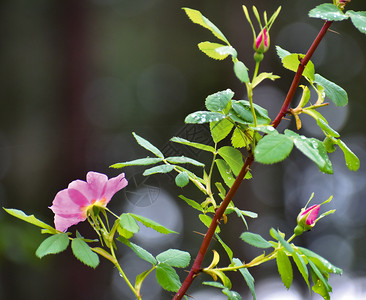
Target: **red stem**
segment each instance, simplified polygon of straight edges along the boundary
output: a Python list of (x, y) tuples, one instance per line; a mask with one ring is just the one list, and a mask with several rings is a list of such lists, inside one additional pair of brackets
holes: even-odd
[[(254, 160), (254, 156), (251, 152), (246, 159), (244, 165), (232, 186), (220, 206), (216, 211), (210, 226), (204, 238), (196, 258), (188, 275), (177, 293), (172, 300), (179, 300), (183, 297), (195, 278), (201, 270), (201, 265), (216, 229), (226, 209), (239, 187), (244, 178), (244, 177)], [(286, 114), (300, 81), (303, 72), (307, 64), (332, 23), (333, 22), (327, 20), (305, 56), (300, 62), (297, 72), (294, 78), (282, 107), (279, 113), (273, 122), (272, 125), (276, 128)]]

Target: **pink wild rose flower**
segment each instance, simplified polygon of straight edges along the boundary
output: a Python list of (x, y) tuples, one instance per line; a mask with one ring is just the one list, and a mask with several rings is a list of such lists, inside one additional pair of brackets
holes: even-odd
[(114, 194), (123, 188), (128, 184), (124, 173), (110, 179), (104, 174), (93, 172), (88, 172), (86, 178), (87, 181), (77, 180), (71, 182), (67, 189), (62, 190), (57, 193), (50, 208), (55, 214), (54, 220), (56, 229), (60, 231), (64, 232), (71, 226), (83, 221), (85, 221), (88, 216), (88, 210), (94, 206), (102, 207), (106, 207)]

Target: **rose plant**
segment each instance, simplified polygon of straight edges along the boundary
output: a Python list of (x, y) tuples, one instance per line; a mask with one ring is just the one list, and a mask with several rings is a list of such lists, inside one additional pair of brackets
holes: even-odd
[[(292, 53), (276, 45), (276, 50), (284, 68), (293, 71), (295, 75), (283, 104), (275, 119), (271, 120), (266, 109), (253, 102), (254, 89), (266, 79), (273, 81), (280, 77), (269, 72), (259, 72), (260, 64), (270, 47), (270, 29), (280, 14), (281, 6), (268, 18), (266, 11), (262, 17), (254, 6), (252, 10), (259, 29), (257, 34), (248, 9), (243, 4), (243, 12), (252, 29), (255, 67), (251, 76), (244, 62), (239, 60), (237, 51), (219, 29), (198, 10), (183, 8), (192, 22), (210, 31), (219, 42), (204, 41), (198, 44), (199, 49), (209, 57), (218, 60), (231, 58), (235, 75), (246, 90), (247, 99), (234, 100), (234, 91), (228, 89), (209, 95), (205, 100), (206, 109), (189, 114), (184, 121), (189, 124), (208, 124), (214, 145), (194, 142), (178, 137), (172, 137), (171, 142), (185, 145), (206, 153), (212, 160), (208, 167), (200, 161), (184, 156), (167, 156), (147, 140), (134, 132), (133, 135), (138, 144), (149, 152), (150, 156), (112, 165), (115, 169), (137, 166), (145, 167), (144, 176), (176, 172), (175, 184), (182, 188), (192, 182), (202, 194), (201, 198), (190, 199), (180, 194), (181, 199), (198, 212), (198, 219), (208, 227), (199, 250), (191, 256), (195, 258), (190, 267), (191, 253), (177, 249), (168, 249), (155, 256), (145, 249), (131, 241), (134, 235), (138, 234), (141, 224), (163, 234), (171, 234), (175, 232), (148, 218), (127, 212), (117, 214), (108, 209), (107, 205), (115, 194), (128, 185), (124, 173), (110, 179), (105, 175), (95, 172), (88, 172), (86, 181), (75, 180), (66, 188), (57, 193), (50, 208), (55, 215), (55, 228), (32, 216), (15, 209), (4, 208), (7, 213), (41, 228), (43, 234), (49, 234), (36, 251), (38, 257), (62, 252), (71, 244), (71, 248), (77, 259), (94, 269), (99, 263), (100, 256), (110, 261), (118, 270), (134, 298), (143, 299), (141, 290), (144, 281), (154, 270), (157, 281), (165, 290), (175, 293), (174, 299), (188, 298), (187, 291), (199, 274), (214, 279), (202, 283), (218, 289), (230, 299), (242, 299), (238, 292), (232, 290), (229, 273), (239, 271), (253, 296), (256, 300), (254, 281), (249, 269), (272, 260), (276, 262), (279, 274), (286, 288), (290, 289), (293, 279), (293, 265), (297, 268), (308, 287), (326, 299), (330, 299), (331, 287), (328, 280), (330, 274), (341, 274), (342, 270), (312, 251), (296, 245), (292, 242), (296, 237), (313, 228), (319, 220), (335, 211), (330, 210), (318, 216), (321, 206), (331, 201), (332, 196), (322, 203), (307, 207), (314, 194), (298, 215), (293, 236), (287, 237), (279, 229), (269, 228), (272, 240), (267, 240), (258, 234), (247, 231), (246, 218), (256, 218), (257, 214), (238, 207), (234, 200), (234, 196), (242, 182), (253, 177), (250, 167), (253, 163), (272, 164), (284, 161), (295, 147), (315, 164), (322, 173), (333, 174), (333, 169), (329, 154), (339, 148), (344, 154), (345, 162), (349, 170), (358, 171), (359, 159), (340, 138), (340, 134), (333, 129), (318, 109), (327, 105), (326, 98), (334, 102), (336, 106), (346, 106), (349, 98), (344, 89), (315, 72), (312, 56), (333, 22), (337, 22), (350, 19), (355, 27), (362, 33), (366, 34), (366, 12), (344, 10), (348, 1), (334, 0), (329, 3), (320, 4), (309, 12), (309, 17), (324, 19), (324, 25), (306, 54)], [(220, 237), (221, 228), (234, 214), (243, 221), (240, 240), (262, 250), (258, 256), (249, 261), (244, 257), (235, 257), (229, 242)], [(125, 245), (141, 259), (149, 263), (149, 268), (134, 279), (128, 278), (117, 259), (116, 248), (121, 244)], [(283, 133), (276, 129), (286, 115), (292, 115), (299, 130), (302, 126), (300, 115), (304, 113), (311, 116), (324, 134), (323, 140), (305, 136), (287, 128)], [(229, 259), (229, 264), (223, 266), (219, 252), (214, 249), (211, 263), (207, 266), (202, 265), (213, 237), (217, 240)], [(77, 231), (69, 230), (86, 219), (97, 234), (94, 238), (84, 237)], [(292, 100), (302, 78), (308, 84), (301, 86), (302, 96), (298, 106), (291, 108)], [(190, 266), (187, 277), (182, 283), (175, 268), (186, 268)], [(317, 100), (314, 104), (309, 103), (311, 92), (316, 94)], [(220, 180), (215, 182), (213, 172), (220, 173)]]

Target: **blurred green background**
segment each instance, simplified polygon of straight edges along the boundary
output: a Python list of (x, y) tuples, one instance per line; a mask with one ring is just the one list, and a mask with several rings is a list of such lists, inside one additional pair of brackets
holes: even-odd
[[(202, 109), (207, 95), (229, 88), (234, 91), (236, 100), (245, 98), (244, 90), (233, 74), (231, 61), (216, 62), (201, 53), (196, 46), (201, 41), (216, 41), (209, 31), (191, 23), (180, 7), (197, 8), (220, 28), (238, 52), (238, 56), (253, 71), (252, 34), (240, 5), (256, 5), (260, 11), (267, 10), (270, 15), (280, 4), (282, 12), (271, 30), (271, 48), (261, 65), (261, 70), (272, 72), (281, 76), (275, 83), (268, 81), (255, 90), (254, 100), (269, 110), (271, 118), (277, 114), (293, 76), (292, 72), (282, 69), (274, 49), (274, 44), (293, 52), (305, 53), (322, 25), (322, 20), (307, 18), (307, 11), (324, 1), (306, 0), (245, 1), (99, 0), (2, 0), (0, 4), (0, 80), (1, 84), (0, 139), (0, 203), (2, 207), (18, 208), (51, 224), (54, 216), (48, 208), (57, 192), (76, 179), (84, 179), (89, 169), (115, 176), (118, 172), (107, 167), (113, 163), (142, 157), (148, 154), (134, 142), (131, 132), (136, 132), (170, 154), (185, 154), (197, 159), (203, 159), (199, 153), (173, 146), (168, 142), (171, 137), (179, 135), (202, 142), (209, 141), (206, 127), (183, 126), (184, 118), (188, 113)], [(235, 200), (239, 208), (259, 212), (259, 219), (248, 220), (249, 230), (269, 237), (269, 227), (277, 227), (288, 235), (292, 232), (297, 214), (314, 191), (316, 202), (322, 202), (333, 194), (335, 200), (324, 209), (336, 208), (337, 212), (318, 223), (314, 230), (295, 241), (326, 257), (344, 270), (344, 276), (331, 276), (334, 299), (366, 299), (366, 258), (365, 254), (366, 216), (366, 138), (363, 120), (366, 109), (364, 92), (365, 82), (366, 36), (358, 32), (349, 21), (334, 24), (313, 57), (317, 72), (347, 90), (349, 97), (349, 107), (337, 108), (331, 105), (323, 110), (333, 128), (339, 131), (343, 139), (361, 160), (361, 169), (355, 174), (345, 167), (342, 152), (331, 154), (335, 175), (322, 175), (313, 164), (295, 151), (284, 163), (269, 166), (253, 165), (254, 178), (242, 185)], [(73, 257), (70, 250), (56, 256), (49, 256), (39, 260), (33, 253), (44, 238), (36, 227), (17, 220), (2, 212), (0, 216), (0, 299), (132, 299), (122, 279), (106, 260), (95, 270), (85, 267)], [(125, 211), (140, 213), (180, 232), (180, 236), (162, 237), (144, 229), (134, 240), (155, 254), (169, 248), (177, 248), (191, 252), (193, 258), (203, 238), (192, 231), (205, 232), (195, 212), (184, 205), (177, 195), (182, 193), (190, 197), (202, 197), (192, 188), (181, 190), (175, 187), (173, 178), (166, 175), (147, 179), (141, 177), (142, 169), (125, 169), (130, 184), (126, 190), (117, 194), (110, 205), (118, 213)], [(257, 299), (312, 299), (301, 279), (288, 291), (282, 286), (274, 262), (251, 270), (256, 279)], [(234, 256), (246, 261), (259, 254), (258, 250), (247, 246), (237, 238), (246, 228), (233, 216), (221, 237), (235, 249)], [(145, 268), (122, 244), (120, 250), (121, 263), (129, 274), (138, 274)], [(172, 299), (172, 294), (160, 290), (152, 276), (143, 289), (144, 299)], [(209, 288), (202, 288), (198, 282), (188, 291), (196, 299), (227, 299)], [(302, 134), (321, 138), (321, 133), (305, 115)], [(240, 276), (234, 277), (234, 289), (249, 297), (247, 288)], [(366, 10), (365, 0), (352, 0), (348, 7), (354, 10)], [(93, 235), (83, 223), (77, 229), (84, 235)], [(294, 127), (294, 120), (282, 121), (281, 128)]]

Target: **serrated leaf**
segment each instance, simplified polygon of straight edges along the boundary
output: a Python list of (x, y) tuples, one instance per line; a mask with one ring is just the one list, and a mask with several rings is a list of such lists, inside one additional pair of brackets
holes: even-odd
[(302, 254), (303, 254), (309, 259), (316, 264), (316, 266), (324, 272), (329, 273), (334, 273), (340, 275), (344, 272), (339, 268), (330, 263), (329, 261), (312, 251), (308, 249), (302, 247), (298, 247)]
[(93, 252), (87, 243), (80, 238), (76, 238), (72, 240), (71, 245), (72, 251), (76, 258), (83, 263), (88, 266), (95, 268), (99, 265), (99, 258), (97, 254)]
[(164, 156), (160, 150), (150, 143), (150, 142), (133, 132), (133, 135), (140, 146), (142, 146), (142, 147), (156, 155), (156, 156), (160, 158), (164, 158)]
[(189, 176), (186, 172), (182, 172), (178, 174), (175, 178), (175, 182), (177, 186), (182, 188), (186, 186), (189, 182)]
[(283, 250), (279, 250), (278, 252), (277, 250), (277, 255), (276, 260), (279, 274), (280, 274), (282, 281), (287, 289), (289, 289), (292, 283), (293, 277), (293, 272), (291, 263), (288, 257), (284, 251)]
[(350, 10), (345, 13), (350, 16), (353, 24), (360, 32), (366, 34), (366, 11), (358, 11), (356, 12), (352, 10)]
[(40, 227), (44, 229), (49, 230), (49, 233), (55, 233), (57, 232), (56, 229), (45, 223), (36, 218), (34, 215), (26, 215), (23, 211), (16, 209), (7, 208), (3, 208), (7, 213), (26, 222), (30, 223), (36, 226)]
[(204, 167), (204, 164), (194, 159), (188, 157), (182, 156), (173, 156), (175, 157), (170, 157), (166, 158), (166, 161), (170, 162), (168, 163), (179, 164), (190, 164), (201, 167)]
[(176, 233), (178, 233), (174, 231), (169, 229), (158, 223), (150, 219), (136, 214), (130, 213), (129, 213), (134, 219), (140, 222), (147, 227), (151, 228), (158, 232), (162, 234)]
[[(283, 66), (288, 69), (294, 72), (297, 72), (300, 62), (300, 60), (304, 58), (306, 56), (302, 54), (298, 54), (294, 53), (286, 56), (282, 59)], [(302, 75), (308, 78), (309, 80), (314, 81), (315, 77), (315, 71), (314, 64), (310, 61), (309, 61), (306, 66), (304, 70)]]
[(234, 148), (230, 146), (224, 146), (219, 149), (218, 148), (218, 153), (227, 163), (230, 167), (235, 176), (238, 176), (244, 164), (243, 158), (241, 152), (237, 149)]
[(309, 277), (309, 273), (306, 264), (301, 256), (296, 252), (294, 252), (292, 256), (293, 259), (299, 271), (304, 279), (306, 283), (310, 290), (310, 285), (308, 277)]
[(246, 147), (248, 143), (248, 139), (242, 131), (241, 129), (237, 128), (235, 128), (231, 138), (231, 142), (233, 147), (236, 148), (241, 148)]
[(253, 89), (264, 80), (267, 79), (269, 79), (273, 81), (276, 79), (280, 78), (281, 77), (277, 75), (273, 75), (273, 73), (262, 72), (254, 79), (252, 83), (252, 87)]
[(169, 249), (157, 255), (156, 258), (158, 260), (159, 264), (162, 263), (166, 264), (173, 267), (184, 268), (188, 266), (190, 262), (191, 257), (189, 253), (187, 252), (175, 249)]
[(119, 223), (121, 227), (133, 233), (135, 233), (139, 232), (139, 228), (140, 229), (136, 221), (133, 217), (126, 213), (123, 213), (119, 218)]
[(276, 46), (276, 50), (277, 54), (281, 60), (285, 57), (292, 54), (291, 53), (291, 52), (288, 51), (284, 49), (279, 46)]
[(177, 196), (186, 202), (186, 203), (195, 209), (199, 211), (203, 212), (203, 209), (200, 204), (193, 200), (189, 199), (182, 195)]
[(318, 74), (315, 74), (314, 82), (323, 87), (326, 95), (336, 106), (343, 106), (347, 105), (348, 101), (348, 96), (346, 91), (342, 88), (336, 84), (330, 81)]
[(181, 285), (181, 283), (178, 275), (174, 269), (170, 266), (166, 264), (162, 263), (161, 263), (157, 265), (156, 272), (156, 277), (158, 282), (162, 288), (168, 291), (174, 292), (178, 291)]
[(285, 159), (291, 152), (293, 147), (293, 143), (292, 139), (282, 134), (275, 134), (271, 135), (267, 135), (262, 138), (258, 143), (254, 152), (256, 162), (257, 161), (264, 164), (271, 164), (279, 162)]
[(58, 233), (47, 238), (43, 241), (37, 249), (36, 252), (36, 256), (40, 258), (44, 257), (46, 255), (51, 254), (55, 254), (59, 253), (63, 251), (68, 247), (69, 243), (69, 239), (67, 234), (65, 233)]
[(234, 64), (234, 72), (237, 78), (243, 83), (248, 83), (249, 81), (248, 69), (247, 68), (244, 63), (240, 61), (236, 61)]
[(122, 168), (128, 166), (133, 166), (148, 165), (155, 164), (160, 162), (164, 160), (161, 158), (154, 158), (146, 157), (148, 158), (138, 159), (134, 160), (125, 162), (117, 163), (110, 166), (112, 168)]
[(222, 159), (216, 159), (215, 162), (219, 171), (220, 174), (226, 185), (230, 188), (234, 182), (235, 180), (235, 178), (231, 170), (229, 165)]
[(227, 44), (229, 45), (228, 41), (221, 31), (209, 20), (204, 16), (197, 10), (192, 9), (188, 8), (183, 8), (183, 9), (191, 20), (192, 22), (202, 26), (203, 27), (209, 30), (219, 39), (223, 41)]
[(185, 119), (185, 123), (192, 124), (202, 124), (207, 123), (220, 121), (226, 117), (224, 114), (216, 112), (202, 111), (198, 111), (188, 115)]
[(230, 260), (231, 262), (233, 258), (233, 252), (227, 244), (221, 239), (217, 233), (215, 233), (215, 236), (216, 238), (224, 249), (228, 256)]
[[(212, 218), (207, 215), (203, 214), (201, 214), (200, 213), (199, 218), (204, 225), (208, 228), (209, 228), (212, 222)], [(220, 229), (218, 225), (215, 230), (215, 233), (220, 233)]]
[(283, 238), (284, 234), (282, 234), (277, 230), (276, 230), (273, 228), (271, 228), (270, 231), (271, 236), (273, 237), (280, 242), (283, 247), (290, 253), (293, 253), (294, 251), (294, 250), (290, 244)]
[(143, 172), (143, 176), (148, 176), (153, 174), (162, 173), (162, 174), (171, 172), (174, 168), (174, 165), (169, 165), (163, 164), (165, 165), (161, 165), (157, 166), (147, 169)]
[(235, 49), (231, 46), (225, 46), (217, 48), (214, 50), (221, 55), (231, 55), (235, 60), (237, 57), (237, 53)]
[(352, 171), (356, 171), (358, 170), (360, 166), (360, 162), (358, 158), (348, 147), (343, 141), (339, 140), (337, 140), (337, 143), (338, 145), (341, 149), (343, 151), (347, 167)]
[(140, 258), (152, 264), (153, 265), (155, 265), (157, 262), (153, 255), (149, 252), (140, 246), (131, 242), (127, 239), (120, 236), (116, 239), (121, 242), (127, 246)]
[[(239, 270), (247, 284), (252, 294), (253, 298), (253, 300), (256, 300), (256, 296), (254, 284), (254, 279), (247, 268), (241, 268)], [(238, 267), (243, 265), (241, 261), (239, 259), (235, 258), (232, 260), (236, 267), (237, 265)]]
[[(312, 272), (312, 276), (314, 283), (313, 289), (316, 293), (321, 292), (324, 299), (330, 299), (329, 294), (332, 290), (331, 286), (328, 283), (327, 278), (324, 278), (323, 274), (311, 260), (308, 261)], [(316, 280), (313, 279), (317, 278), (316, 279)]]
[(234, 124), (227, 119), (223, 119), (220, 121), (216, 122), (212, 122), (210, 123), (210, 127), (211, 135), (215, 143), (217, 143), (224, 139), (231, 131), (234, 126)]
[(215, 59), (216, 60), (222, 60), (228, 57), (229, 53), (221, 54), (217, 51), (215, 50), (217, 49), (225, 46), (225, 45), (217, 43), (214, 43), (206, 41), (198, 44), (198, 48), (204, 53), (211, 58)]
[(348, 18), (348, 16), (343, 13), (336, 5), (328, 3), (327, 3), (322, 4), (317, 6), (309, 12), (309, 17), (318, 18), (325, 20), (332, 21), (340, 21), (344, 20)]
[(245, 232), (241, 234), (240, 238), (247, 243), (255, 247), (264, 249), (272, 247), (272, 245), (261, 236), (258, 234), (253, 233), (249, 232)]
[(199, 143), (189, 141), (183, 138), (177, 137), (173, 137), (170, 141), (178, 143), (193, 147), (194, 148), (209, 152), (214, 153), (216, 152), (215, 148), (211, 146)]
[(206, 108), (212, 112), (223, 112), (226, 108), (230, 102), (230, 101), (234, 95), (233, 91), (229, 89), (226, 89), (226, 90), (215, 93), (210, 95), (206, 97), (205, 104)]

